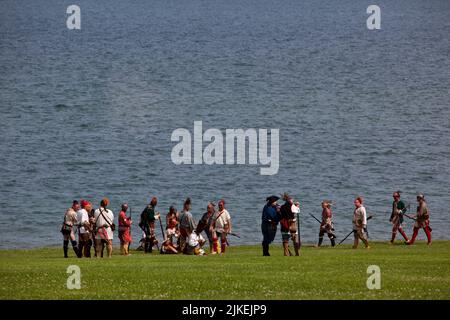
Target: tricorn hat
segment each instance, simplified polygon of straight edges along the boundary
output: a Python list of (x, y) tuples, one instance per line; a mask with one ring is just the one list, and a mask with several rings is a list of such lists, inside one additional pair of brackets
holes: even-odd
[(267, 196), (266, 201), (267, 201), (271, 203), (272, 203), (279, 200), (280, 198), (277, 196), (273, 195), (268, 197)]

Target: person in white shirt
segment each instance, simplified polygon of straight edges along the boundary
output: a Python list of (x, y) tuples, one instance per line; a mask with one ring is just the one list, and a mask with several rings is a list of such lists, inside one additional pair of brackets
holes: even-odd
[(202, 248), (206, 241), (205, 240), (202, 236), (201, 234), (197, 234), (195, 229), (189, 236), (188, 239), (185, 254), (192, 255), (205, 255), (205, 251)]
[(367, 217), (365, 208), (363, 205), (363, 201), (362, 197), (359, 197), (354, 200), (355, 208), (353, 218), (353, 223), (354, 243), (353, 248), (356, 249), (359, 243), (359, 239), (361, 239), (365, 245), (366, 248), (369, 249), (369, 244), (367, 238), (366, 230), (367, 224)]
[(103, 252), (105, 244), (106, 245), (108, 257), (112, 257), (112, 250), (113, 232), (115, 228), (114, 221), (114, 215), (112, 211), (107, 208), (109, 201), (106, 197), (100, 202), (100, 208), (96, 209), (94, 215), (96, 232), (95, 239), (96, 257), (103, 257)]
[(85, 200), (80, 200), (81, 209), (77, 211), (77, 215), (78, 229), (79, 239), (78, 246), (79, 256), (90, 257), (90, 248), (89, 244), (90, 236), (90, 229), (89, 216), (86, 208), (89, 207), (89, 202)]
[[(218, 207), (219, 209), (214, 218), (212, 226), (214, 232), (212, 232), (213, 236), (213, 242), (215, 241), (217, 242), (219, 238), (221, 242), (220, 252), (224, 254), (226, 249), (227, 243), (227, 235), (232, 232), (231, 217), (229, 213), (225, 208), (225, 202), (222, 198), (218, 203)], [(215, 232), (215, 237), (214, 235)]]

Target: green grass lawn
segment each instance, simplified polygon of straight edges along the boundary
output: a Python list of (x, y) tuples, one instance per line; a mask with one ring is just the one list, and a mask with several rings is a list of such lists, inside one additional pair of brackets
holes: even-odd
[[(0, 250), (0, 299), (450, 299), (450, 241), (437, 241), (429, 248), (422, 241), (411, 247), (399, 244), (392, 246), (385, 243), (372, 243), (369, 251), (362, 247), (354, 251), (347, 244), (336, 248), (324, 247), (320, 249), (304, 246), (300, 257), (283, 257), (281, 247), (271, 246), (271, 257), (262, 257), (260, 246), (242, 246), (230, 247), (225, 255), (215, 256), (160, 255), (156, 253), (145, 255), (141, 252), (132, 251), (132, 255), (128, 257), (119, 256), (117, 248), (112, 259), (78, 259), (74, 258), (62, 259), (62, 248), (52, 248), (28, 250)], [(369, 290), (366, 286), (368, 265), (378, 265), (381, 269), (381, 290)], [(68, 290), (66, 286), (68, 265), (77, 264), (81, 270), (81, 289)]]

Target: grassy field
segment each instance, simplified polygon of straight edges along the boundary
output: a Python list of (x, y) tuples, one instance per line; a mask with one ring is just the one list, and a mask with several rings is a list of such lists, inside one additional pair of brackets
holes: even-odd
[[(281, 247), (271, 247), (271, 257), (262, 257), (260, 246), (242, 246), (230, 247), (225, 256), (206, 256), (160, 255), (156, 253), (148, 255), (133, 251), (130, 257), (116, 255), (109, 259), (79, 259), (73, 258), (63, 259), (61, 248), (52, 248), (28, 250), (0, 250), (0, 299), (450, 299), (450, 241), (437, 241), (429, 248), (422, 242), (410, 247), (400, 244), (392, 246), (385, 243), (372, 243), (370, 251), (362, 248), (354, 250), (347, 246), (315, 248), (304, 246), (300, 257), (283, 257)], [(69, 290), (66, 286), (67, 277), (66, 268), (74, 263), (81, 268), (81, 289)], [(366, 286), (368, 265), (378, 265), (381, 269), (381, 290), (369, 290)]]

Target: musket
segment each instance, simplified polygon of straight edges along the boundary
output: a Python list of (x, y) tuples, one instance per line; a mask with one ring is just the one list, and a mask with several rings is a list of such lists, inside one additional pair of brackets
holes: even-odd
[(315, 219), (319, 224), (322, 224), (322, 222), (313, 215), (310, 213), (308, 214)]
[[(131, 222), (132, 218), (132, 211), (131, 206), (129, 207), (130, 211), (130, 215), (129, 219)], [(131, 232), (132, 228), (130, 223), (129, 234), (130, 232), (130, 239), (131, 237)]]
[(227, 233), (230, 235), (234, 236), (238, 238), (241, 238), (239, 234), (235, 233)]
[(300, 251), (301, 244), (300, 233), (300, 221), (299, 216), (300, 218), (300, 208), (298, 208), (298, 210), (296, 214), (297, 222), (297, 231), (298, 235), (297, 244)]
[(163, 240), (163, 242), (166, 241), (165, 232), (164, 232), (162, 223), (161, 218), (161, 214), (159, 214), (159, 220), (158, 218), (162, 234)]
[[(341, 240), (338, 244), (339, 245), (347, 239), (354, 231), (353, 229), (348, 235)], [(367, 216), (367, 221), (371, 219), (372, 219), (373, 216), (371, 214), (368, 218)]]

